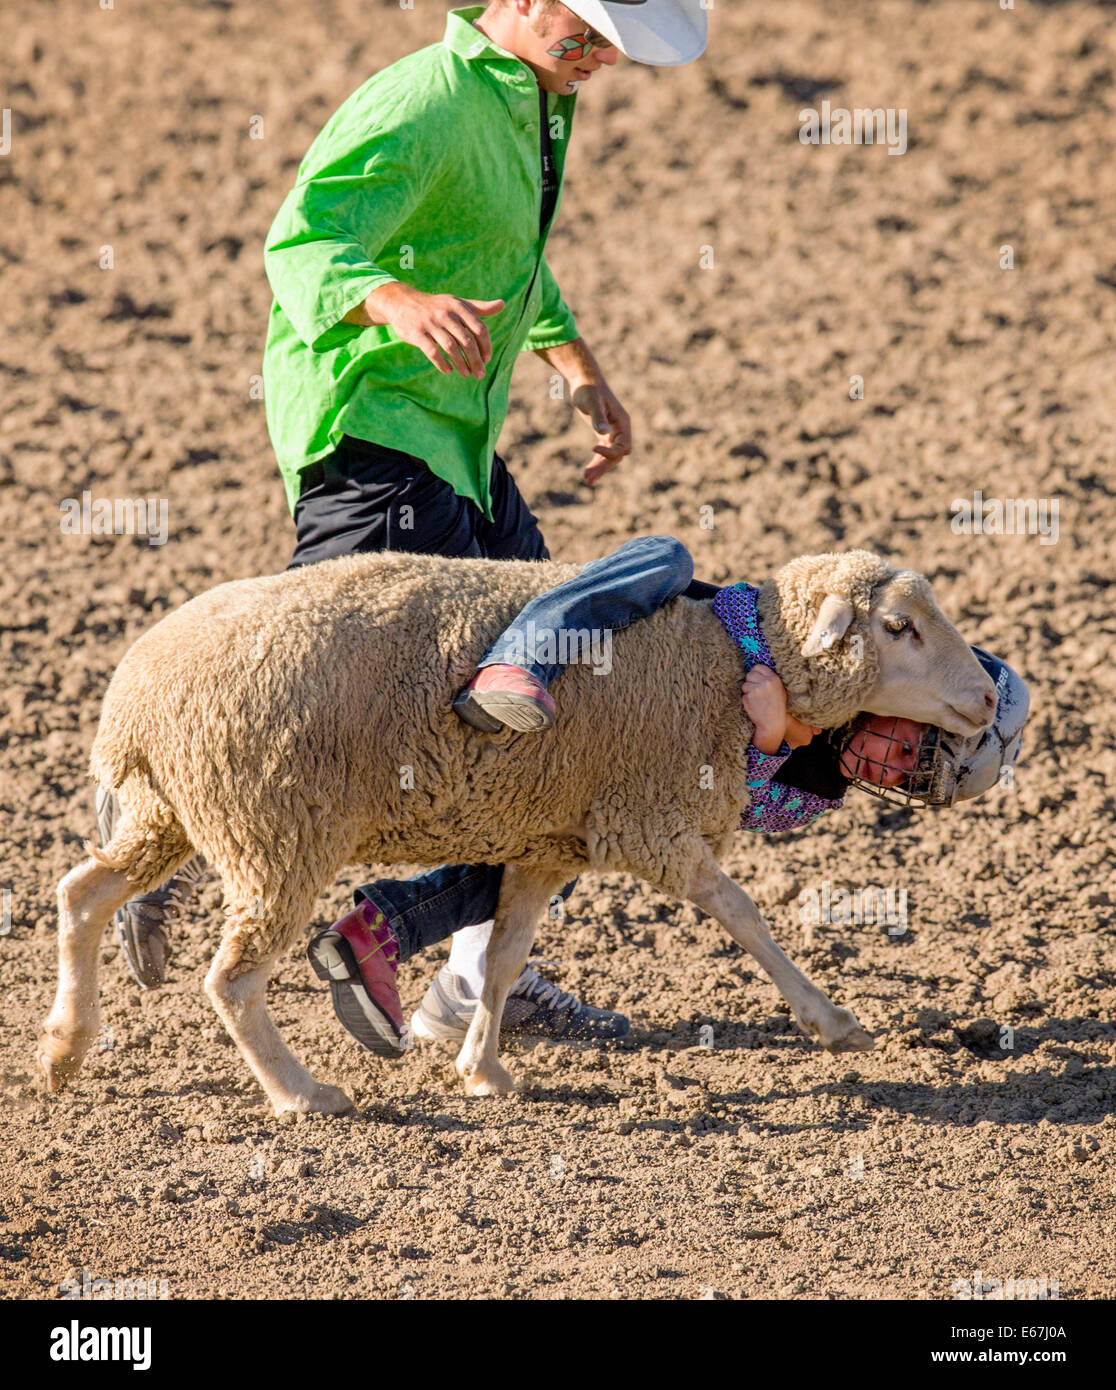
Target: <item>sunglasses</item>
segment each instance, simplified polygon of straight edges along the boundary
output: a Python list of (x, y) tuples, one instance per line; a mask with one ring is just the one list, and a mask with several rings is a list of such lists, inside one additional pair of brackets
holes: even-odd
[(612, 46), (612, 41), (591, 27), (587, 27), (581, 32), (564, 38), (547, 50), (548, 55), (565, 60), (576, 61), (587, 56), (594, 49), (602, 49)]

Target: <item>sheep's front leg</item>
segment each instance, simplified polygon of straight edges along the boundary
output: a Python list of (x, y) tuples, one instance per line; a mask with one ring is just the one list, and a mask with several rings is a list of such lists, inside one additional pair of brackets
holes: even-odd
[(500, 1025), (508, 992), (525, 966), (531, 950), (539, 917), (550, 895), (564, 880), (555, 876), (507, 865), (504, 873), (494, 924), (486, 953), (483, 991), (455, 1066), (468, 1095), (505, 1095), (514, 1089), (514, 1079), (500, 1062), (498, 1057)]
[(718, 920), (741, 946), (750, 953), (770, 977), (790, 1005), (802, 1028), (830, 1052), (869, 1050), (875, 1046), (873, 1036), (860, 1026), (852, 1012), (838, 1007), (792, 963), (772, 938), (762, 916), (749, 895), (713, 862), (707, 862), (697, 872), (687, 896), (697, 906)]

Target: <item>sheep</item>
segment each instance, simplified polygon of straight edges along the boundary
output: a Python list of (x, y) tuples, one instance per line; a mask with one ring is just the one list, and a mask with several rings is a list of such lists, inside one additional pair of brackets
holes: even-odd
[[(474, 673), (475, 662), (527, 600), (578, 572), (571, 564), (455, 559), (398, 553), (345, 556), (303, 569), (218, 585), (163, 618), (129, 649), (109, 684), (90, 758), (91, 775), (118, 792), (123, 812), (116, 833), (59, 882), (59, 973), (56, 997), (39, 1041), (38, 1059), (47, 1090), (58, 1090), (76, 1073), (98, 1027), (98, 942), (123, 901), (160, 883), (197, 850), (223, 875), (229, 919), (205, 982), (206, 993), (276, 1111), (344, 1112), (352, 1105), (342, 1089), (317, 1082), (289, 1051), (266, 1011), (265, 987), (278, 959), (307, 925), (316, 899), (346, 864), (467, 861), (506, 864), (483, 995), (456, 1063), (467, 1094), (503, 1094), (514, 1086), (498, 1055), (499, 1022), (508, 990), (526, 961), (543, 907), (561, 885), (583, 870), (628, 872), (714, 916), (773, 979), (805, 1031), (832, 1052), (872, 1048), (872, 1036), (809, 981), (777, 947), (753, 901), (719, 866), (748, 801), (746, 752), (753, 729), (740, 710), (741, 655), (706, 602), (681, 598), (615, 636), (613, 674), (603, 679), (576, 665), (558, 680), (559, 723), (547, 734), (480, 733), (454, 716), (450, 701)], [(864, 550), (797, 558), (762, 585), (757, 608), (793, 714), (812, 724), (836, 729), (861, 710), (916, 719), (965, 735), (987, 726), (996, 707), (992, 683), (936, 603), (927, 580)]]

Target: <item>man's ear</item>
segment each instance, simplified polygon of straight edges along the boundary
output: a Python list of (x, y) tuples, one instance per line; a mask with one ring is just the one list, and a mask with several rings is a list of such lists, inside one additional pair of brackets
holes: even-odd
[(855, 616), (853, 605), (846, 599), (830, 594), (824, 598), (812, 630), (801, 649), (803, 657), (812, 657), (828, 650), (844, 636)]

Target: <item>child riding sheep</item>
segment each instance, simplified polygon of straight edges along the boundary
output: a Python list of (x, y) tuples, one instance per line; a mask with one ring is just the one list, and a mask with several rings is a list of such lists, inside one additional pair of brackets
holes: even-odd
[[(478, 673), (453, 703), (461, 719), (488, 733), (506, 726), (528, 733), (552, 727), (557, 707), (548, 687), (564, 669), (561, 653), (600, 650), (591, 640), (604, 623), (609, 635), (678, 595), (714, 596), (713, 609), (741, 649), (748, 669), (742, 688), (743, 713), (755, 726), (747, 753), (750, 802), (742, 811), (740, 829), (770, 834), (805, 825), (843, 804), (843, 790), (854, 777), (881, 788), (897, 787), (916, 768), (924, 725), (887, 716), (864, 716), (838, 756), (827, 746), (799, 762), (802, 771), (788, 781), (777, 777), (797, 748), (806, 751), (822, 730), (792, 716), (756, 613), (756, 590), (745, 584), (722, 590), (692, 582), (692, 560), (683, 546), (671, 537), (649, 537), (630, 542), (528, 603), (480, 661)], [(355, 1039), (379, 1056), (396, 1057), (411, 1044), (395, 979), (401, 961), (459, 931), (473, 935), (474, 974), (437, 977), (411, 1020), (411, 1030), (424, 1040), (461, 1040), (483, 987), (485, 952), (503, 876), (502, 866), (445, 866), (409, 880), (383, 880), (356, 889), (354, 909), (312, 940), (307, 953), (318, 976), (329, 982), (336, 1016)], [(594, 1027), (593, 1009), (545, 981), (551, 1015), (566, 1016), (567, 1036), (579, 1036)]]
[[(109, 684), (89, 762), (93, 779), (118, 792), (123, 816), (109, 844), (90, 852), (59, 884), (59, 972), (55, 999), (40, 1036), (38, 1060), (50, 1090), (75, 1077), (99, 1027), (98, 939), (115, 911), (200, 852), (224, 877), (228, 915), (205, 991), (277, 1113), (343, 1110), (351, 1103), (340, 1089), (318, 1082), (286, 1047), (265, 1006), (267, 980), (341, 866), (355, 862), (439, 864), (450, 851), (473, 863), (451, 871), (481, 898), (502, 874), (482, 985), (456, 1068), (469, 1094), (504, 1094), (514, 1083), (497, 1056), (499, 1030), (510, 989), (526, 964), (539, 916), (562, 885), (585, 869), (628, 872), (717, 919), (776, 984), (807, 1034), (833, 1053), (872, 1047), (871, 1034), (804, 976), (777, 946), (751, 898), (719, 865), (754, 793), (753, 721), (742, 713), (735, 687), (764, 656), (745, 620), (733, 641), (731, 602), (753, 591), (730, 588), (720, 602), (667, 602), (618, 642), (612, 680), (572, 667), (563, 678), (561, 737), (477, 736), (449, 708), (510, 616), (577, 572), (573, 566), (402, 554), (348, 556), (288, 573), (221, 585), (166, 616), (130, 648)], [(926, 579), (867, 551), (792, 559), (752, 595), (760, 632), (794, 718), (827, 731), (839, 730), (862, 711), (914, 720), (937, 729), (934, 766), (923, 769), (924, 736), (916, 774), (931, 778), (921, 799), (945, 805), (990, 786), (1019, 743), (1001, 712), (1024, 712), (1005, 667), (970, 649), (939, 608)], [(423, 946), (440, 907), (434, 897), (395, 917), (364, 896), (371, 929), (356, 956), (357, 971), (391, 967), (393, 934), (401, 956)], [(777, 721), (758, 736), (769, 748), (780, 731)], [(339, 981), (351, 980), (349, 963), (338, 959)], [(815, 775), (815, 795), (834, 797)], [(858, 759), (874, 757), (863, 739)]]

